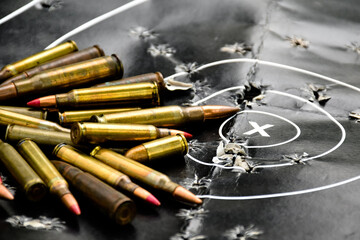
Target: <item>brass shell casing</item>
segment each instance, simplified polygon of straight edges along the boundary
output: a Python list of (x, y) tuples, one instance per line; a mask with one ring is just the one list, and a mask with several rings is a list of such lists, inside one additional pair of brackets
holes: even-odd
[(17, 80), (22, 79), (27, 79), (43, 71), (75, 63), (80, 62), (99, 57), (104, 56), (104, 52), (99, 46), (95, 45), (94, 46), (75, 52), (65, 55), (44, 63), (36, 67), (27, 70), (15, 76), (8, 79), (1, 84), (3, 84)]
[(32, 117), (45, 120), (47, 117), (47, 111), (45, 110), (40, 110), (32, 108), (25, 107), (7, 106), (0, 106), (0, 109), (3, 109), (12, 112), (20, 113), (21, 114)]
[(156, 72), (154, 73), (150, 73), (134, 76), (121, 79), (107, 82), (98, 84), (93, 86), (94, 87), (100, 87), (111, 86), (128, 84), (144, 82), (155, 82), (158, 84), (159, 88), (161, 91), (167, 88), (162, 74), (160, 72)]
[(61, 125), (66, 125), (74, 123), (74, 122), (89, 121), (92, 116), (95, 115), (107, 113), (127, 112), (128, 111), (138, 110), (141, 108), (137, 108), (133, 107), (135, 108), (122, 108), (106, 109), (86, 110), (70, 111), (60, 112), (58, 113), (59, 117), (59, 121)]
[(11, 77), (16, 75), (26, 70), (34, 67), (38, 65), (51, 60), (65, 55), (78, 50), (77, 44), (73, 41), (68, 41), (52, 48), (45, 50), (23, 59), (13, 63), (7, 65), (2, 68), (0, 72), (0, 79), (4, 80)]
[(29, 139), (24, 139), (19, 141), (18, 146), (18, 151), (35, 171), (40, 177), (47, 185), (51, 193), (61, 197), (65, 194), (70, 193), (68, 189), (68, 185), (66, 181), (38, 146), (34, 142)]
[(0, 141), (0, 159), (11, 174), (23, 189), (28, 199), (33, 201), (37, 201), (41, 199), (45, 196), (46, 192), (46, 186), (42, 180), (17, 151), (9, 144), (4, 142)]
[(64, 132), (70, 132), (70, 129), (68, 129), (64, 128), (57, 124), (53, 122), (36, 118), (13, 112), (2, 109), (0, 109), (0, 124), (3, 125), (13, 124), (30, 127), (48, 130)]
[(171, 181), (168, 176), (155, 170), (148, 167), (138, 162), (128, 158), (115, 152), (114, 151), (97, 146), (90, 154), (90, 155), (104, 163), (116, 169), (133, 178), (157, 189), (163, 190), (172, 194), (179, 185)]
[(123, 67), (121, 62), (116, 55), (100, 57), (81, 62), (44, 71), (28, 79), (22, 79), (11, 82), (16, 88), (17, 96), (25, 96), (29, 94), (39, 94), (57, 91), (62, 88), (75, 87), (107, 77), (122, 77), (123, 73)]
[(72, 141), (71, 140), (70, 133), (61, 132), (55, 131), (44, 130), (40, 129), (27, 127), (18, 125), (8, 125), (6, 131), (5, 136), (5, 140), (10, 141), (17, 141), (21, 140), (25, 138), (29, 138), (38, 144), (55, 146), (60, 143), (64, 143), (68, 144), (73, 145)]
[(130, 84), (115, 86), (92, 88), (75, 89), (67, 93), (63, 94), (56, 94), (56, 102), (58, 107), (80, 107), (97, 106), (120, 105), (149, 105), (154, 106), (160, 105), (160, 99), (158, 87), (157, 83), (133, 83), (135, 84)]
[(161, 138), (148, 142), (144, 143), (140, 145), (130, 149), (126, 152), (125, 156), (136, 161), (142, 162), (151, 161), (172, 156), (182, 156), (188, 153), (188, 144), (186, 138), (182, 134), (178, 134), (174, 136), (169, 136)]
[(134, 185), (130, 180), (129, 177), (118, 171), (87, 155), (68, 145), (64, 144), (58, 144), (54, 149), (53, 154), (62, 160), (75, 166), (89, 173), (106, 182), (110, 185), (114, 187), (119, 187), (123, 186), (126, 191), (132, 192), (135, 190)]
[(68, 164), (60, 161), (51, 161), (59, 171), (72, 186), (93, 202), (100, 210), (106, 214), (111, 218), (118, 224), (123, 225), (130, 223), (136, 215), (136, 207), (133, 201), (129, 198), (103, 182), (96, 178), (90, 174), (84, 172), (79, 169)]
[(191, 107), (169, 106), (163, 106), (165, 107), (160, 107), (144, 109), (129, 112), (119, 113), (104, 114), (97, 116), (93, 116), (90, 120), (102, 123), (130, 123), (128, 122), (139, 124), (150, 124), (156, 126), (162, 126), (166, 127), (171, 126), (179, 126), (184, 125), (188, 122), (200, 122), (204, 121), (204, 114), (201, 107)]
[(158, 138), (160, 134), (157, 128), (151, 125), (129, 124), (107, 124), (86, 122), (82, 123), (73, 123), (71, 130), (71, 139), (74, 144), (78, 144), (88, 142), (93, 144), (98, 143), (109, 141), (139, 141), (150, 140)]

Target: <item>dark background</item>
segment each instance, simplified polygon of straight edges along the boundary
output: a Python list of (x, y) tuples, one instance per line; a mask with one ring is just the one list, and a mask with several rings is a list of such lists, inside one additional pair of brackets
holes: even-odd
[[(360, 49), (356, 50), (360, 43), (360, 6), (357, 1), (309, 0), (301, 1), (289, 0), (279, 1), (227, 0), (223, 1), (209, 0), (187, 1), (151, 0), (102, 22), (72, 37), (81, 49), (98, 43), (109, 54), (116, 53), (124, 63), (125, 77), (151, 72), (160, 71), (165, 77), (174, 74), (177, 65), (195, 63), (199, 66), (218, 60), (236, 58), (256, 58), (301, 68), (331, 77), (360, 88), (359, 76)], [(126, 226), (116, 226), (80, 195), (75, 193), (82, 210), (82, 215), (78, 217), (73, 216), (51, 197), (37, 204), (26, 201), (19, 190), (13, 202), (0, 200), (0, 239), (222, 239), (241, 239), (242, 234), (248, 235), (245, 239), (331, 239), (360, 239), (359, 222), (360, 184), (356, 181), (334, 188), (312, 193), (284, 197), (253, 200), (227, 200), (205, 199), (201, 207), (191, 207), (175, 201), (165, 194), (153, 191), (162, 203), (161, 207), (156, 208), (137, 201), (137, 215), (133, 222)], [(276, 114), (288, 118), (301, 128), (302, 133), (296, 141), (278, 147), (249, 149), (248, 153), (256, 164), (284, 163), (283, 155), (304, 154), (314, 156), (335, 146), (340, 139), (340, 130), (335, 124), (313, 107), (298, 101), (266, 92), (266, 89), (289, 93), (308, 99), (313, 96), (308, 84), (324, 85), (327, 90), (323, 93), (332, 98), (323, 106), (315, 99), (314, 103), (328, 112), (342, 124), (347, 132), (345, 142), (333, 152), (321, 158), (286, 167), (264, 169), (255, 173), (239, 173), (230, 170), (204, 166), (195, 162), (188, 157), (160, 162), (152, 167), (169, 175), (172, 180), (182, 184), (198, 195), (249, 196), (297, 191), (328, 185), (358, 176), (360, 172), (359, 157), (359, 123), (349, 118), (347, 113), (359, 108), (359, 92), (315, 77), (267, 66), (235, 63), (217, 66), (177, 79), (195, 84), (195, 90), (163, 95), (163, 104), (181, 104), (194, 102), (224, 88), (246, 84), (250, 81), (262, 86), (265, 97), (262, 103), (252, 105), (252, 109)], [(0, 26), (0, 65), (5, 65), (42, 50), (56, 39), (89, 20), (124, 4), (129, 1), (64, 0), (56, 3), (62, 6), (54, 10), (33, 8)], [(222, 121), (218, 121), (200, 126), (189, 126), (187, 130), (193, 133), (195, 142), (190, 142), (190, 154), (202, 161), (211, 163), (220, 140), (218, 129)], [(23, 215), (36, 218), (43, 216), (59, 219), (66, 222), (66, 229), (62, 231), (39, 231), (13, 227), (4, 220), (14, 215)], [(224, 132), (236, 129), (235, 134), (249, 130), (245, 124), (254, 119), (261, 125), (268, 123), (267, 119), (249, 114), (236, 118)], [(230, 91), (210, 100), (205, 104), (222, 104), (234, 106), (241, 103), (240, 91)], [(288, 124), (274, 121), (277, 128), (268, 131), (271, 135), (269, 142), (279, 142), (291, 135)], [(152, 56), (148, 51), (151, 45), (165, 44), (176, 51), (171, 56)], [(0, 11), (1, 18), (22, 6), (24, 1), (2, 0)], [(244, 43), (253, 49), (242, 54), (225, 52), (220, 50), (224, 45), (237, 43)], [(138, 27), (142, 27), (156, 34), (154, 38), (134, 36), (131, 31)], [(287, 38), (298, 37), (308, 41), (308, 48), (293, 46)], [(262, 145), (267, 141), (258, 136), (249, 140), (249, 145)], [(188, 209), (194, 215), (184, 218), (177, 214)], [(193, 183), (196, 178), (203, 178), (201, 187)], [(15, 185), (9, 176), (6, 184)], [(239, 234), (229, 235), (229, 231), (236, 233), (236, 226)], [(4, 176), (7, 172), (1, 167)], [(205, 213), (198, 212), (202, 207)]]

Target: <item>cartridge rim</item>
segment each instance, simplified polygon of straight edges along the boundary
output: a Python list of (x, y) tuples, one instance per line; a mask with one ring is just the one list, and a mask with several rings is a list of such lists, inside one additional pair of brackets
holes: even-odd
[(84, 126), (82, 123), (78, 122), (72, 125), (70, 135), (71, 135), (71, 139), (74, 144), (79, 144), (83, 138), (83, 134)]
[(46, 195), (47, 191), (46, 185), (42, 182), (37, 182), (33, 183), (28, 183), (31, 184), (30, 186), (26, 188), (26, 192), (25, 193), (28, 199), (32, 201), (38, 201), (40, 200)]
[(104, 56), (105, 54), (104, 50), (98, 45), (93, 45), (93, 47), (97, 49), (99, 52), (101, 56)]
[(116, 67), (117, 65), (117, 72), (119, 73), (119, 77), (121, 78), (123, 77), (124, 69), (122, 62), (118, 57), (116, 54), (112, 54), (111, 57), (117, 62)]
[(8, 124), (6, 128), (6, 130), (4, 138), (5, 141), (8, 140), (8, 136), (10, 129), (11, 127), (12, 129), (14, 125), (12, 124)]
[(23, 143), (27, 142), (31, 142), (33, 141), (29, 138), (25, 138), (20, 140), (19, 141), (17, 145), (18, 147), (22, 145)]
[(52, 154), (56, 156), (60, 149), (68, 144), (64, 143), (59, 143), (59, 144), (55, 146), (53, 151)]
[(73, 40), (68, 40), (67, 42), (73, 45), (74, 49), (77, 50), (78, 50), (78, 47), (75, 41)]
[(184, 135), (179, 133), (177, 134), (176, 135), (181, 137), (184, 148), (184, 155), (188, 153), (189, 150), (188, 143)]
[(93, 115), (90, 119), (91, 122), (104, 123), (106, 123), (106, 121), (103, 114), (99, 114), (101, 115)]
[(131, 222), (135, 216), (136, 214), (136, 207), (132, 200), (124, 200), (126, 201), (121, 201), (118, 203), (119, 207), (117, 208), (115, 213), (113, 217), (118, 224), (124, 225)]

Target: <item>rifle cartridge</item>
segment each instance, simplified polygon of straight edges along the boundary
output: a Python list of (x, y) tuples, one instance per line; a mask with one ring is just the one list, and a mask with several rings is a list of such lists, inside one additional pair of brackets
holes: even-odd
[(37, 201), (41, 199), (45, 196), (46, 192), (46, 186), (42, 180), (17, 151), (11, 145), (0, 140), (0, 159), (11, 174), (23, 189), (27, 198), (32, 201)]
[(100, 210), (106, 214), (118, 224), (123, 225), (130, 223), (136, 215), (136, 207), (133, 201), (129, 198), (103, 182), (96, 178), (90, 174), (82, 171), (80, 169), (61, 161), (51, 161), (59, 171), (72, 186), (93, 202)]

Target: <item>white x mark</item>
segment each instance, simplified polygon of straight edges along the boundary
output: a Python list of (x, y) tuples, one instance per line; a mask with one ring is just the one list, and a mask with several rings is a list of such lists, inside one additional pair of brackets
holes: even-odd
[(275, 125), (267, 124), (260, 127), (256, 122), (249, 121), (250, 124), (252, 125), (254, 129), (244, 133), (244, 135), (251, 135), (257, 132), (258, 132), (262, 135), (260, 136), (266, 137), (270, 137), (270, 135), (265, 132), (264, 129), (266, 129), (274, 126)]

